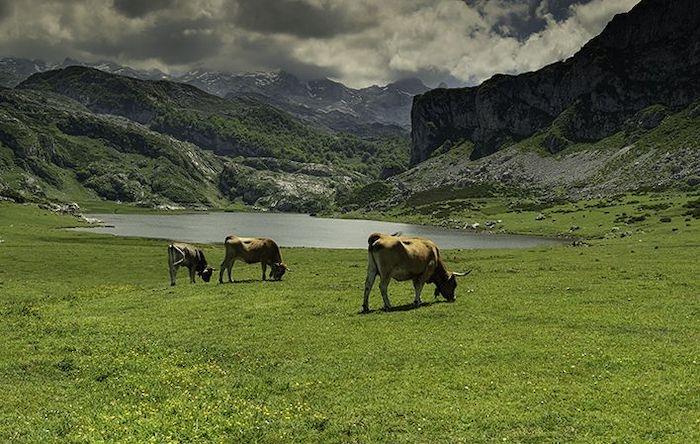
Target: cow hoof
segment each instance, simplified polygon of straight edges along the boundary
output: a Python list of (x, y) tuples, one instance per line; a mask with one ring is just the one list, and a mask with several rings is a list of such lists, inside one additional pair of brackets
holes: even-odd
[(422, 306), (422, 301), (414, 301), (414, 307), (418, 307)]
[(369, 307), (367, 306), (363, 306), (360, 313), (364, 314), (369, 313)]
[(174, 284), (176, 283), (171, 283), (170, 285), (171, 287), (176, 285)]

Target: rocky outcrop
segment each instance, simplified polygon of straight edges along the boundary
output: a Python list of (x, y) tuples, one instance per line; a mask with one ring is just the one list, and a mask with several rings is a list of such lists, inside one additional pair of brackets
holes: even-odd
[(241, 200), (246, 204), (279, 211), (314, 213), (332, 209), (338, 191), (346, 192), (356, 185), (365, 182), (366, 178), (356, 173), (325, 165), (287, 161), (271, 158), (254, 158), (228, 163), (221, 174), (219, 184), (222, 193), (232, 201)]
[(412, 146), (411, 163), (416, 164), (426, 159), (444, 144), (470, 140), (475, 145), (470, 158), (480, 158), (541, 131), (550, 131), (553, 136), (543, 138), (547, 149), (553, 152), (563, 149), (571, 142), (596, 141), (620, 130), (627, 120), (643, 109), (653, 105), (662, 105), (671, 109), (683, 108), (700, 96), (700, 3), (695, 0), (643, 0), (628, 13), (618, 15), (609, 23), (601, 34), (589, 42), (572, 58), (545, 67), (538, 71), (514, 76), (498, 74), (478, 87), (455, 89), (437, 89), (415, 97), (412, 110)]

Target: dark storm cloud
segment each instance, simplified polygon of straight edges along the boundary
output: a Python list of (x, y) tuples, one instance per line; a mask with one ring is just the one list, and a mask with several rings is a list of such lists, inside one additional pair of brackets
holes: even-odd
[(282, 69), (305, 78), (329, 77), (355, 87), (386, 83), (408, 77), (418, 77), (432, 87), (444, 82), (450, 86), (471, 85), (482, 81), (496, 73), (515, 73), (533, 70), (571, 55), (589, 39), (598, 33), (614, 14), (629, 10), (638, 0), (229, 0), (0, 0), (0, 55), (59, 61), (67, 57), (89, 62), (108, 59), (128, 66), (176, 71), (198, 68), (237, 72)]
[(337, 5), (325, 4), (321, 5), (313, 4), (303, 0), (238, 0), (233, 9), (234, 20), (239, 26), (252, 31), (263, 33), (276, 33), (287, 34), (305, 38), (327, 38), (341, 34), (360, 31), (371, 23), (367, 17), (355, 17), (351, 15), (343, 8)]
[(130, 18), (135, 18), (142, 17), (150, 13), (171, 7), (175, 4), (175, 0), (114, 0), (113, 3), (114, 9), (123, 15)]
[(277, 44), (274, 40), (267, 38), (251, 38), (247, 36), (243, 36), (237, 40), (234, 57), (246, 61), (262, 68), (271, 70), (280, 69), (294, 74), (303, 79), (315, 79), (329, 77), (337, 77), (342, 74), (336, 68), (330, 67), (326, 67), (315, 64), (302, 61), (292, 56), (286, 48)]
[(35, 59), (54, 61), (67, 57), (73, 57), (77, 56), (75, 51), (58, 43), (48, 42), (42, 39), (32, 38), (27, 38), (17, 41), (4, 41), (0, 40), (0, 57), (5, 56), (18, 56)]
[(91, 39), (75, 43), (77, 48), (91, 53), (114, 57), (142, 60), (154, 58), (162, 61), (167, 64), (180, 65), (196, 62), (215, 54), (221, 46), (221, 39), (219, 35), (211, 31), (212, 24), (210, 19), (204, 19), (160, 21), (151, 26), (128, 36), (128, 45), (120, 39)]
[(11, 0), (0, 0), (0, 22), (2, 21), (11, 14), (12, 10)]

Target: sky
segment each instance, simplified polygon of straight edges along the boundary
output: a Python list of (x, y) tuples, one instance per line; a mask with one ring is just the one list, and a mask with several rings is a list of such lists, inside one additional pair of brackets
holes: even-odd
[(431, 87), (443, 82), (450, 86), (475, 85), (498, 73), (517, 73), (531, 71), (574, 54), (583, 44), (599, 33), (615, 14), (630, 10), (640, 0), (0, 0), (0, 55), (59, 61), (66, 57), (87, 61), (110, 60), (140, 69), (156, 68), (173, 73), (199, 68), (235, 72), (285, 70), (304, 78), (328, 77), (354, 87), (382, 84), (408, 77), (418, 77)]

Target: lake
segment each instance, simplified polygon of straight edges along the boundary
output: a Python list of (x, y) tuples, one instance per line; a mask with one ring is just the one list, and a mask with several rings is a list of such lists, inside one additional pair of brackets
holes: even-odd
[(368, 235), (373, 232), (393, 233), (399, 231), (406, 235), (412, 235), (430, 238), (444, 249), (475, 249), (520, 248), (563, 244), (565, 240), (530, 236), (477, 233), (454, 229), (368, 220), (338, 219), (313, 217), (304, 214), (268, 213), (204, 212), (200, 213), (164, 215), (140, 214), (92, 214), (87, 216), (102, 220), (106, 226), (86, 228), (75, 228), (75, 230), (116, 235), (164, 239), (201, 243), (222, 243), (227, 235), (234, 234), (243, 237), (271, 237), (281, 246), (289, 247), (348, 248), (366, 248)]

